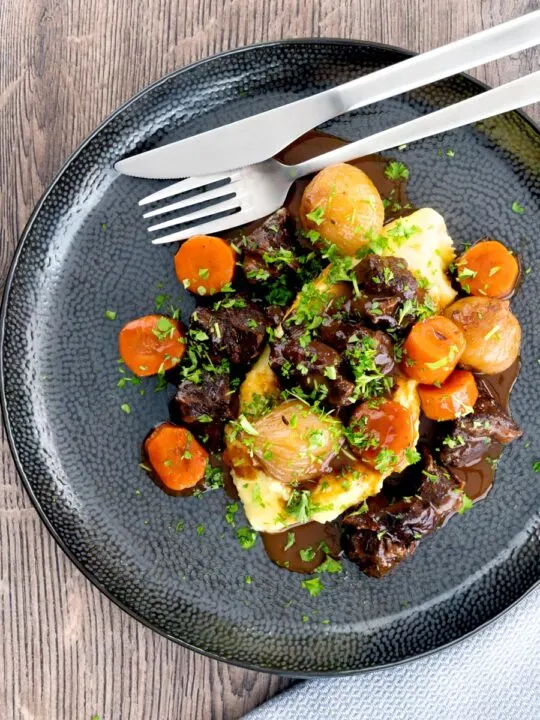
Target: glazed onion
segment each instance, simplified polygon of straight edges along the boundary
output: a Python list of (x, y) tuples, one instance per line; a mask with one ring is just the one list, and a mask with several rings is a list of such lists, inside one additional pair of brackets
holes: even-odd
[(333, 418), (317, 414), (302, 402), (295, 400), (287, 400), (272, 410), (253, 425), (254, 432), (250, 437), (250, 443), (254, 455), (268, 474), (286, 484), (295, 484), (313, 479), (319, 476), (326, 463), (338, 452), (343, 440), (341, 423)]
[(518, 321), (509, 308), (509, 302), (493, 298), (477, 297), (470, 296), (459, 300), (445, 309), (444, 315), (460, 328), (465, 336), (466, 346), (458, 362), (462, 367), (485, 374), (492, 374), (504, 371), (515, 361), (519, 354), (521, 338), (521, 329)]

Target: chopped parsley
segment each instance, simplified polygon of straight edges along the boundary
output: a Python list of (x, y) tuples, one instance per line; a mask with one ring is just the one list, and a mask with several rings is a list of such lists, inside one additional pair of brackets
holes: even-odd
[(390, 161), (386, 167), (384, 173), (387, 178), (393, 181), (406, 180), (409, 178), (409, 170), (407, 166), (402, 162), (398, 161)]
[(463, 499), (461, 508), (458, 511), (459, 514), (463, 514), (467, 511), (471, 509), (473, 507), (473, 503), (471, 499), (464, 493), (463, 494)]
[(125, 403), (121, 405), (120, 408), (125, 414), (130, 414), (131, 412), (131, 406), (127, 403)]
[(155, 336), (161, 341), (172, 337), (177, 329), (175, 324), (167, 317), (161, 316), (158, 320), (155, 327), (152, 331)]
[(239, 508), (239, 506), (237, 502), (227, 504), (225, 516), (225, 522), (235, 528), (235, 516)]
[(312, 561), (316, 553), (316, 552), (311, 546), (300, 550), (299, 553), (300, 557), (303, 562), (308, 562)]
[(540, 461), (537, 460), (532, 463), (532, 468), (535, 473), (540, 473)]
[(376, 470), (382, 474), (387, 472), (397, 464), (398, 458), (395, 452), (388, 448), (384, 448), (380, 450), (375, 459), (374, 465)]
[(326, 558), (315, 570), (316, 573), (324, 573), (322, 572), (331, 573), (338, 573), (342, 572), (342, 567), (341, 563), (333, 558), (328, 554)]
[(291, 531), (287, 533), (287, 540), (285, 545), (284, 546), (284, 550), (289, 550), (295, 543), (295, 533)]
[(175, 529), (176, 532), (183, 532), (184, 528), (184, 521), (181, 519), (179, 519), (176, 524)]
[(200, 524), (199, 524), (196, 529), (197, 534), (198, 536), (202, 536), (204, 534), (205, 530), (205, 529), (204, 525)]
[(211, 489), (216, 489), (224, 487), (224, 473), (220, 468), (207, 464), (204, 475), (204, 481), (206, 486)]
[(446, 155), (451, 158), (453, 158), (455, 155), (455, 151), (451, 149), (447, 149), (446, 151)]
[(315, 209), (309, 213), (306, 214), (306, 217), (313, 222), (319, 227), (324, 221), (325, 207), (321, 206)]
[(324, 586), (319, 578), (317, 577), (315, 578), (303, 580), (301, 584), (302, 588), (306, 589), (312, 597), (317, 597), (324, 588)]
[(253, 529), (246, 527), (242, 527), (237, 529), (236, 534), (237, 538), (242, 549), (246, 550), (251, 549), (255, 545), (257, 537), (257, 533)]
[(246, 576), (245, 577), (245, 584), (252, 584), (252, 577), (248, 575)]
[(112, 310), (105, 310), (104, 315), (105, 318), (111, 321), (112, 321), (116, 320), (117, 316), (117, 312)]
[(414, 464), (418, 463), (421, 459), (420, 453), (414, 448), (407, 448), (405, 451), (405, 455), (406, 461), (410, 464)]
[(524, 214), (525, 210), (525, 209), (517, 200), (513, 202), (511, 206), (511, 210), (515, 213), (520, 215)]

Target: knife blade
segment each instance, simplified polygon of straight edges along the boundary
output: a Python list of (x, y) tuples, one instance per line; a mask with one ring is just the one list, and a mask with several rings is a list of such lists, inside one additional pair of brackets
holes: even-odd
[(413, 89), (538, 44), (540, 37), (540, 9), (531, 13), (420, 55), (415, 56), (328, 90), (228, 124), (118, 161), (115, 165), (117, 172), (133, 176), (156, 179), (169, 179), (200, 175), (214, 174), (263, 161), (273, 156), (302, 134), (336, 116)]

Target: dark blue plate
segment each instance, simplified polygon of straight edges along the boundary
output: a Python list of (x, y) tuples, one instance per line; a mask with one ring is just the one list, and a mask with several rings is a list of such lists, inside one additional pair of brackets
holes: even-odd
[[(188, 499), (169, 497), (158, 489), (138, 466), (141, 441), (151, 426), (167, 417), (167, 392), (154, 392), (154, 382), (118, 389), (116, 333), (125, 321), (153, 309), (155, 294), (167, 291), (180, 298), (186, 317), (191, 305), (175, 280), (172, 259), (175, 246), (152, 247), (136, 201), (163, 184), (116, 175), (111, 166), (120, 157), (232, 121), (346, 81), (406, 57), (400, 50), (364, 43), (307, 40), (258, 46), (224, 54), (169, 75), (117, 111), (74, 153), (42, 199), (23, 234), (6, 287), (2, 315), (1, 372), (3, 409), (10, 442), (23, 481), (44, 522), (67, 554), (98, 587), (133, 616), (168, 637), (214, 657), (247, 666), (302, 675), (353, 672), (405, 660), (455, 641), (500, 614), (532, 587), (540, 577), (539, 527), (540, 483), (530, 464), (539, 457), (540, 335), (537, 328), (540, 207), (540, 134), (527, 118), (516, 112), (414, 144), (403, 155), (411, 171), (410, 197), (417, 206), (431, 206), (442, 213), (457, 244), (490, 234), (517, 249), (531, 272), (512, 305), (523, 327), (523, 368), (512, 397), (512, 413), (525, 429), (525, 438), (505, 450), (493, 490), (486, 500), (423, 543), (412, 559), (380, 581), (363, 576), (348, 562), (343, 573), (325, 578), (325, 590), (315, 599), (300, 587), (301, 576), (272, 566), (259, 540), (252, 551), (242, 550), (224, 516), (227, 498), (219, 491)], [(481, 92), (482, 86), (466, 76), (460, 76), (349, 114), (326, 124), (324, 130), (353, 140)], [(515, 199), (526, 209), (522, 216), (511, 211)], [(114, 323), (103, 316), (107, 308), (119, 313)], [(129, 416), (119, 408), (125, 402), (132, 407)]]

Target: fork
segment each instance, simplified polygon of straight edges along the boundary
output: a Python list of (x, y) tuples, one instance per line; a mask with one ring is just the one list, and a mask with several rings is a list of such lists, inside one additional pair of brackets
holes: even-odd
[(289, 166), (272, 159), (222, 174), (191, 177), (171, 185), (142, 199), (138, 204), (144, 206), (191, 192), (195, 194), (164, 206), (160, 206), (145, 213), (144, 219), (175, 212), (175, 217), (151, 226), (147, 230), (152, 233), (180, 225), (187, 227), (152, 240), (155, 245), (182, 240), (197, 234), (213, 234), (263, 218), (283, 205), (289, 189), (295, 180), (318, 171), (332, 164), (348, 161), (422, 139), (533, 103), (540, 100), (540, 70), (526, 76), (439, 110), (349, 144), (296, 165)]

